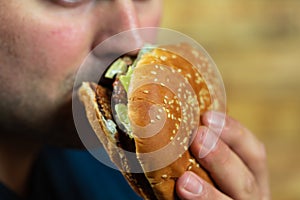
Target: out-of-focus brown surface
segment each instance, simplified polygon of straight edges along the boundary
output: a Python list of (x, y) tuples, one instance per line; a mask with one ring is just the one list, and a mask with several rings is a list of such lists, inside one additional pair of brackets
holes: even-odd
[(251, 130), (265, 143), (268, 154), (268, 162), (270, 173), (270, 182), (273, 200), (285, 200), (300, 199), (300, 0), (253, 0), (249, 1), (241, 0), (222, 0), (218, 1), (202, 0), (165, 0), (163, 27), (174, 29), (184, 33), (195, 39), (207, 50), (218, 66), (224, 80), (226, 88), (229, 114), (235, 117)]

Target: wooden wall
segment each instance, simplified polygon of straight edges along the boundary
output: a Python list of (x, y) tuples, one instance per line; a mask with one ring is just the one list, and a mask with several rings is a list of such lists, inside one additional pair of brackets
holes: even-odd
[(207, 50), (218, 66), (225, 83), (227, 95), (229, 113), (251, 129), (267, 146), (272, 194), (274, 200), (300, 199), (300, 0), (218, 0), (214, 1), (208, 0), (165, 0), (164, 17), (161, 26), (183, 32), (196, 40)]

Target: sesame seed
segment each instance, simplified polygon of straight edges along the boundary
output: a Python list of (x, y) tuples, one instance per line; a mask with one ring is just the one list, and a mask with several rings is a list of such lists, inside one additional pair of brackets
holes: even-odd
[(150, 123), (154, 123), (155, 122), (152, 118), (152, 120), (150, 120)]
[(160, 83), (160, 85), (164, 87), (166, 85), (164, 83)]
[(179, 73), (183, 71), (180, 69), (178, 69), (177, 72), (179, 72)]
[(170, 138), (171, 142), (174, 138), (172, 135)]
[(161, 118), (160, 115), (157, 115), (156, 118), (158, 120), (162, 119)]
[(195, 162), (196, 164), (195, 159), (189, 159), (189, 162), (193, 164), (195, 164)]
[(206, 103), (204, 101), (204, 99), (201, 95), (200, 98), (200, 103), (202, 104)]
[(199, 53), (195, 50), (193, 50), (192, 53), (196, 58), (199, 57)]
[(178, 85), (181, 87), (185, 87), (185, 83), (182, 82)]
[(158, 112), (161, 113), (164, 111), (162, 109), (158, 109)]
[(187, 146), (184, 146), (184, 149), (185, 151), (189, 149), (188, 148)]
[(191, 79), (192, 78), (191, 74), (186, 74), (187, 77)]
[(175, 55), (170, 56), (174, 59), (176, 59), (178, 57)]
[(166, 179), (168, 177), (167, 174), (163, 174), (161, 177), (164, 179)]
[(189, 166), (188, 169), (189, 172), (192, 168), (192, 166)]
[(160, 56), (160, 58), (162, 61), (166, 61), (167, 59), (167, 57), (165, 56)]
[(174, 116), (174, 114), (171, 115), (172, 120), (176, 119)]
[(183, 140), (183, 143), (186, 143), (188, 138), (186, 136)]
[(148, 90), (144, 90), (143, 92), (144, 94), (148, 94), (150, 92)]
[(157, 82), (159, 80), (156, 78), (155, 77), (154, 82)]
[(151, 74), (156, 75), (158, 73), (155, 71), (151, 71)]

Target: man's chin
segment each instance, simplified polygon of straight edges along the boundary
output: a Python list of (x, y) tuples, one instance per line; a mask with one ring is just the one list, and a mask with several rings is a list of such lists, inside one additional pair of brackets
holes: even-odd
[(48, 129), (45, 143), (61, 147), (72, 148), (84, 148), (84, 147), (77, 133), (74, 122), (72, 112), (72, 105), (71, 101), (66, 104), (65, 105), (60, 107), (56, 113), (57, 114), (54, 114)]

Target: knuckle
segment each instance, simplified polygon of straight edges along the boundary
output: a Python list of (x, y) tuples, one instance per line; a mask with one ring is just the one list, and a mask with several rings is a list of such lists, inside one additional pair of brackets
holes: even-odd
[(230, 160), (231, 156), (231, 152), (230, 148), (224, 145), (224, 148), (222, 149), (222, 153), (220, 153), (219, 159), (220, 157), (219, 163), (224, 166), (228, 165), (229, 163), (230, 165), (231, 158)]
[(240, 122), (235, 119), (229, 116), (226, 116), (225, 122), (225, 126), (228, 128), (232, 127), (236, 127), (235, 126), (240, 128), (241, 127), (243, 126), (239, 123)]
[(256, 149), (253, 153), (253, 158), (255, 163), (256, 162), (258, 164), (263, 166), (266, 162), (267, 160), (266, 151), (265, 147), (263, 143), (259, 142), (257, 150)]
[(230, 165), (231, 159), (231, 152), (230, 148), (222, 143), (223, 142), (218, 141), (216, 147), (203, 159), (201, 161), (205, 166), (211, 169), (215, 168), (217, 166), (225, 166)]
[(260, 157), (261, 162), (262, 161), (266, 161), (267, 159), (267, 154), (265, 145), (262, 143), (260, 143), (260, 150), (261, 148), (260, 152), (261, 150)]
[(233, 125), (234, 127), (235, 123), (235, 122), (231, 117), (227, 116), (226, 116), (225, 120), (225, 124), (224, 128), (223, 128), (225, 132), (231, 129)]
[(244, 192), (249, 195), (249, 194), (253, 194), (253, 193), (255, 190), (256, 181), (255, 180), (251, 175), (246, 181), (245, 188), (244, 187)]
[(255, 199), (258, 199), (259, 194), (258, 193), (256, 182), (254, 178), (255, 177), (249, 176), (246, 180), (241, 192), (240, 192), (238, 197), (236, 198), (239, 199), (254, 199), (254, 197), (256, 197)]
[(269, 195), (263, 195), (261, 198), (261, 200), (270, 200), (271, 199)]

